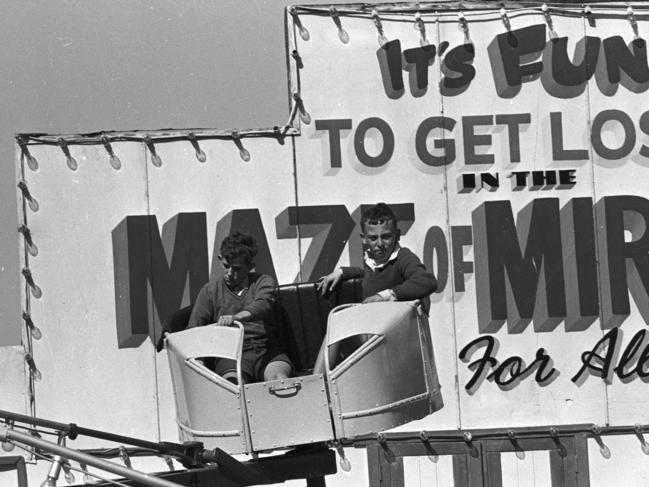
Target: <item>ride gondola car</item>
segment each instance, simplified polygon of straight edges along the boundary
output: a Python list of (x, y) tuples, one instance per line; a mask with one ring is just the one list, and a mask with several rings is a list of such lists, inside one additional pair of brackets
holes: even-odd
[[(435, 364), (428, 319), (418, 302), (388, 302), (361, 304), (348, 302), (358, 300), (359, 283), (351, 281), (343, 284), (333, 300), (320, 297), (313, 283), (279, 286), (277, 317), (285, 334), (291, 356), (298, 368), (297, 376), (288, 379), (236, 385), (219, 376), (204, 364), (204, 358), (221, 357), (237, 360), (238, 384), (242, 384), (240, 362), (244, 327), (239, 323), (231, 327), (210, 325), (167, 334), (165, 340), (171, 369), (179, 433), (181, 441), (200, 441), (208, 448), (219, 448), (231, 454), (256, 453), (316, 443), (352, 440), (357, 436), (375, 433), (424, 417), (440, 409), (443, 405)], [(363, 336), (362, 344), (340, 361), (331, 361), (325, 353), (325, 374), (313, 374), (312, 369), (320, 342), (325, 339), (328, 347), (356, 336)]]

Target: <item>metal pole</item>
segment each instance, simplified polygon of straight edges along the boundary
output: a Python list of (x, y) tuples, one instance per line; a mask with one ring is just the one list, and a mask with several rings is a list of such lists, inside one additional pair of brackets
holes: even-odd
[(6, 427), (0, 426), (0, 441), (13, 440), (37, 448), (44, 450), (67, 459), (71, 459), (129, 479), (137, 481), (147, 486), (154, 487), (183, 487), (179, 484), (149, 475), (134, 469), (130, 469), (108, 461), (94, 457), (76, 450), (61, 446), (54, 443), (12, 430)]
[(91, 429), (72, 424), (62, 423), (24, 415), (3, 410), (0, 410), (0, 418), (30, 424), (28, 425), (39, 426), (62, 431), (69, 435), (70, 439), (75, 439), (74, 435), (83, 435), (118, 443), (123, 443), (149, 449), (163, 453), (180, 455), (184, 454), (183, 445), (167, 442), (162, 444)]

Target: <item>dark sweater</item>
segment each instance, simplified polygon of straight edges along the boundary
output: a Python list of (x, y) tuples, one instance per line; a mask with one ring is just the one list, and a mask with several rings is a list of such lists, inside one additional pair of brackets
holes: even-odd
[(397, 257), (382, 267), (372, 270), (366, 263), (364, 268), (354, 267), (342, 267), (343, 279), (362, 277), (362, 290), (364, 299), (386, 289), (392, 289), (398, 301), (406, 301), (426, 298), (437, 289), (437, 283), (435, 277), (432, 273), (428, 272), (417, 256), (407, 248), (401, 247), (398, 252)]
[(244, 323), (244, 350), (257, 346), (268, 346), (275, 345), (277, 333), (275, 324), (272, 319), (275, 300), (275, 292), (276, 282), (269, 276), (256, 273), (249, 273), (249, 286), (240, 296), (230, 290), (222, 277), (213, 282), (211, 281), (202, 288), (194, 305), (189, 321), (188, 328), (215, 323), (221, 315), (233, 315), (241, 311), (246, 310), (252, 314), (252, 318)]

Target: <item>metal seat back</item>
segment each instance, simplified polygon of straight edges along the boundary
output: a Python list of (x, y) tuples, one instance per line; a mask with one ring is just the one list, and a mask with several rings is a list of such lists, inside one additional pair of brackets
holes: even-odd
[(327, 347), (351, 337), (362, 336), (361, 345), (339, 363), (332, 362), (327, 352), (325, 358), (327, 383), (330, 390), (336, 438), (343, 439), (375, 433), (424, 417), (441, 408), (442, 404), (427, 319), (417, 302), (381, 302), (352, 306), (346, 305), (335, 309), (330, 313), (327, 336)]
[(209, 325), (190, 329), (168, 335), (166, 341), (175, 399), (177, 416), (176, 420), (182, 441), (202, 441), (207, 449), (218, 447), (231, 454), (251, 452), (244, 398), (242, 388), (226, 380), (205, 366), (200, 359), (211, 358), (229, 358), (237, 361), (237, 373), (241, 384), (240, 360), (243, 336), (243, 327), (238, 323), (236, 327), (220, 327)]

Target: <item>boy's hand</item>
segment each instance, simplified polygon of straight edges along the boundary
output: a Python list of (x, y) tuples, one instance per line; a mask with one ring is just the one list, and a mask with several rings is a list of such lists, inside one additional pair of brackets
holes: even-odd
[(326, 294), (332, 290), (339, 284), (342, 279), (343, 275), (342, 269), (338, 268), (331, 273), (318, 279), (316, 286), (316, 289), (321, 292), (322, 296)]
[(397, 297), (395, 293), (392, 289), (386, 289), (366, 298), (363, 302), (364, 304), (367, 303), (387, 301), (397, 301)]
[(234, 316), (232, 315), (223, 315), (218, 318), (218, 320), (216, 324), (218, 326), (230, 326), (233, 324), (234, 320)]
[(248, 310), (243, 310), (233, 315), (223, 315), (219, 317), (216, 323), (217, 326), (229, 326), (233, 325), (235, 321), (243, 322), (251, 320), (253, 316)]
[(366, 298), (361, 302), (364, 304), (378, 302), (382, 302), (384, 301), (383, 297), (378, 294), (374, 294)]

